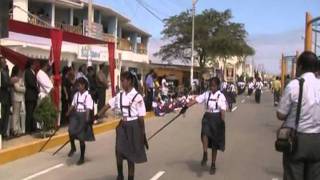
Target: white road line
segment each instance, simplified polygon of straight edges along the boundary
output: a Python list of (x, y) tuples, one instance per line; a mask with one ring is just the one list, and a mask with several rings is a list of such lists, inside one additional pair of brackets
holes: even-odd
[(232, 111), (233, 113), (238, 107), (237, 106), (233, 108)]
[(243, 103), (245, 102), (245, 99), (244, 99), (240, 102)]
[(61, 164), (56, 165), (52, 167), (39, 172), (27, 177), (21, 180), (30, 180), (42, 175), (47, 173), (51, 171), (61, 167), (65, 165), (61, 163)]
[(272, 180), (280, 180), (277, 178), (272, 178)]
[(149, 180), (158, 180), (164, 173), (165, 175), (165, 171), (160, 171)]

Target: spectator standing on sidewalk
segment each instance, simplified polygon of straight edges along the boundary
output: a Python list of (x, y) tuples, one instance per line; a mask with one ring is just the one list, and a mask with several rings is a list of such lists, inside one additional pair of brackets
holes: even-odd
[(13, 135), (15, 136), (19, 136), (23, 134), (25, 134), (25, 120), (26, 122), (25, 115), (25, 105), (24, 98), (26, 89), (24, 83), (23, 75), (23, 71), (17, 66), (14, 66), (12, 70), (11, 77), (12, 79), (15, 78), (18, 80), (14, 83), (13, 82), (12, 97), (13, 111), (11, 127), (12, 127)]
[(147, 76), (146, 79), (146, 110), (148, 111), (152, 111), (152, 103), (154, 95), (154, 80), (155, 74), (153, 70), (151, 70)]
[(106, 90), (108, 87), (108, 81), (106, 75), (106, 71), (105, 73), (106, 66), (104, 64), (100, 64), (99, 69), (99, 71), (97, 77), (97, 95), (98, 107), (98, 111), (99, 111), (104, 107), (106, 99)]
[(40, 69), (37, 74), (36, 76), (40, 91), (39, 94), (40, 101), (42, 99), (50, 94), (53, 87), (53, 84), (48, 74), (48, 73), (50, 69), (50, 65), (49, 67), (48, 61), (41, 61), (40, 64)]
[(169, 90), (168, 85), (166, 78), (166, 75), (164, 75), (161, 81), (161, 91), (162, 99), (164, 100), (168, 99), (168, 94)]
[(285, 121), (284, 123), (284, 127), (289, 127), (297, 130), (297, 145), (294, 153), (283, 153), (283, 163), (284, 173), (283, 180), (316, 180), (320, 179), (320, 119), (319, 121), (320, 113), (320, 80), (315, 77), (316, 66), (317, 62), (317, 57), (314, 53), (306, 51), (299, 56), (297, 63), (297, 76), (304, 79), (302, 99), (301, 112), (298, 127), (295, 126), (295, 122), (297, 109), (297, 105), (299, 93), (299, 81), (296, 79), (290, 82), (286, 87), (283, 96), (282, 96), (277, 114), (278, 119)]
[(35, 108), (37, 104), (38, 99), (39, 89), (37, 82), (36, 74), (37, 64), (34, 60), (29, 59), (26, 66), (25, 76), (24, 77), (26, 89), (25, 97), (26, 113), (26, 132), (29, 133), (34, 132), (36, 129), (36, 124), (34, 120), (33, 115)]
[(1, 111), (1, 116), (0, 127), (1, 135), (5, 138), (7, 138), (9, 135), (8, 127), (9, 123), (9, 118), (11, 102), (10, 93), (10, 82), (8, 66), (7, 67), (6, 60), (2, 57), (0, 57), (0, 61), (1, 81), (0, 93)]

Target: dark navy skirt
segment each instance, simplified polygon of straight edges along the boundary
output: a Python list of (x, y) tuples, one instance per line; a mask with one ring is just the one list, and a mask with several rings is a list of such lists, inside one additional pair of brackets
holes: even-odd
[(134, 120), (132, 121), (120, 121), (120, 122), (116, 129), (116, 153), (118, 153), (126, 159), (132, 162), (137, 163), (142, 163), (147, 162), (147, 158), (144, 143), (144, 137), (142, 133), (140, 125), (138, 120)]
[(70, 136), (81, 141), (95, 141), (95, 139), (92, 126), (90, 123), (86, 122), (86, 113), (84, 112), (75, 112), (71, 114), (70, 119), (68, 130)]
[(210, 148), (212, 148), (223, 151), (225, 150), (225, 123), (221, 118), (221, 113), (210, 113), (206, 112), (203, 117), (202, 122), (201, 137), (206, 136), (207, 136), (209, 141), (208, 146)]

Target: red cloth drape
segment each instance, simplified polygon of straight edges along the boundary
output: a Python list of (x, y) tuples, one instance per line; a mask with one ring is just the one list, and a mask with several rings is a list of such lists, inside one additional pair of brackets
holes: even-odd
[(113, 43), (108, 43), (108, 47), (109, 61), (109, 70), (111, 82), (111, 88), (112, 96), (115, 96), (115, 74), (114, 72), (116, 67), (115, 66), (115, 44)]
[(24, 69), (26, 64), (28, 60), (28, 57), (22, 54), (16, 52), (10, 49), (3, 46), (0, 46), (0, 54), (7, 59), (12, 63), (16, 65), (21, 69)]
[(51, 57), (53, 61), (54, 82), (53, 93), (53, 101), (55, 104), (57, 108), (59, 108), (60, 98), (60, 91), (59, 89), (61, 80), (60, 71), (60, 67), (61, 49), (63, 36), (63, 32), (57, 29), (51, 29), (50, 35), (51, 37), (51, 52)]

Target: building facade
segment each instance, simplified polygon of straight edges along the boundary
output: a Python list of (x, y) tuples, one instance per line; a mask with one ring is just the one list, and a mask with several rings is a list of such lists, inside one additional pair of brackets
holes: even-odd
[[(93, 4), (93, 8), (90, 12), (87, 1), (82, 0), (12, 0), (10, 6), (10, 18), (27, 23), (43, 27), (54, 27), (69, 32), (92, 37), (97, 39), (111, 42), (115, 42), (116, 50), (115, 49), (116, 69), (115, 71), (116, 85), (121, 81), (119, 77), (121, 70), (133, 70), (138, 74), (144, 75), (147, 70), (144, 69), (149, 62), (148, 55), (148, 42), (151, 35), (132, 24), (129, 19), (123, 15), (108, 7), (96, 4)], [(74, 64), (77, 68), (81, 64), (86, 63), (90, 66), (98, 67), (97, 65), (103, 63), (108, 64), (108, 47), (100, 45), (82, 45), (70, 43), (63, 43), (61, 58), (63, 66)], [(0, 40), (0, 45), (8, 47), (29, 57), (39, 59), (49, 59), (50, 55), (50, 39), (40, 38), (9, 32), (9, 37)], [(90, 27), (88, 21), (92, 22)], [(87, 17), (92, 17), (91, 21)]]

